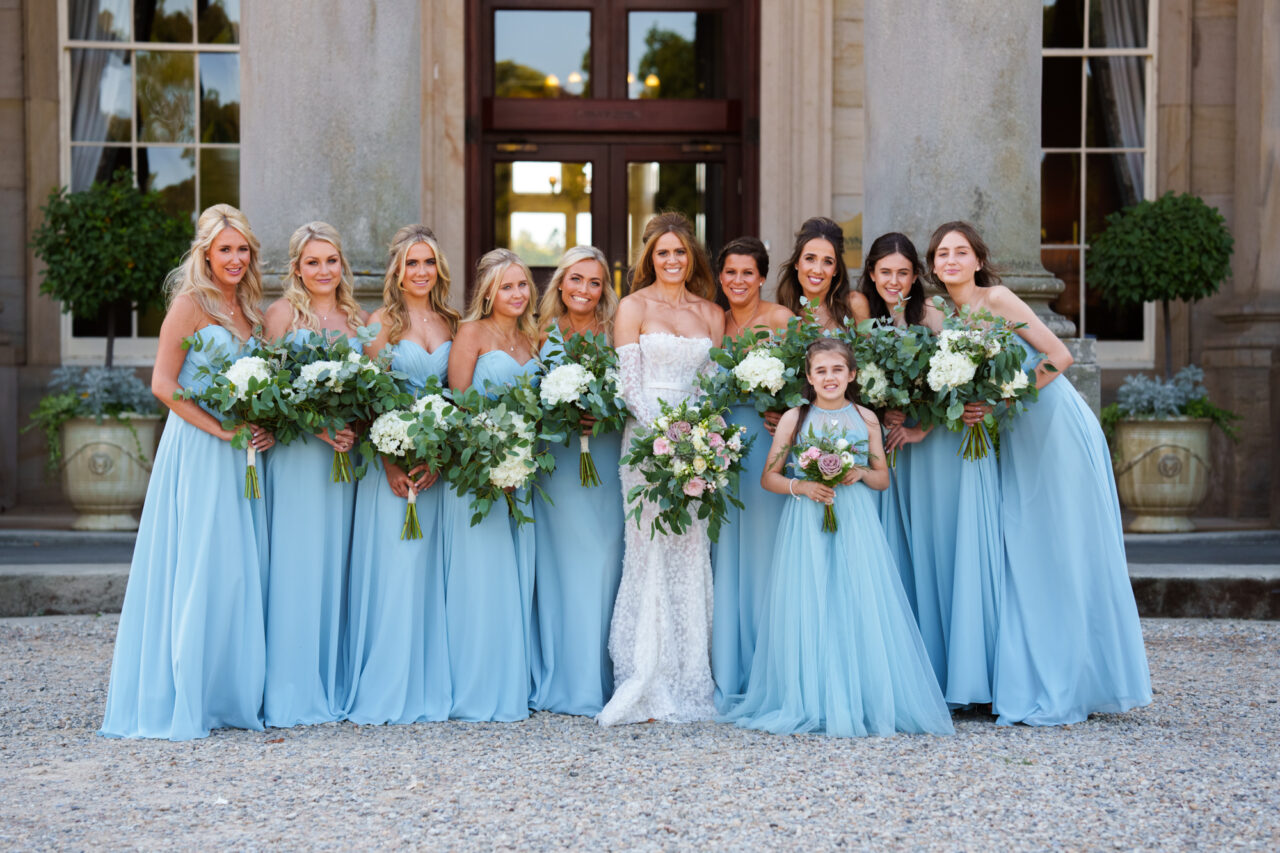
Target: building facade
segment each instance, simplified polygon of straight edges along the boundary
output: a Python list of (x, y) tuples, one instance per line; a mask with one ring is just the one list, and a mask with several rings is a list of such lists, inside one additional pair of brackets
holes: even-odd
[[(1263, 0), (957, 0), (943, 5), (916, 0), (390, 0), (356, 4), (309, 4), (255, 0), (0, 0), (0, 507), (40, 508), (61, 503), (59, 485), (44, 476), (42, 436), (20, 431), (54, 366), (101, 360), (103, 321), (71, 320), (39, 292), (39, 267), (26, 246), (50, 188), (79, 189), (125, 165), (179, 213), (224, 200), (245, 210), (262, 241), (269, 282), (279, 277), (292, 229), (319, 218), (338, 226), (367, 299), (375, 300), (386, 243), (397, 226), (418, 220), (433, 226), (454, 269), (455, 299), (461, 300), (471, 264), (490, 245), (508, 245), (545, 270), (566, 246), (589, 241), (606, 251), (620, 280), (648, 214), (669, 206), (687, 211), (712, 250), (738, 234), (759, 234), (779, 263), (804, 217), (826, 214), (843, 224), (849, 265), (859, 266), (862, 245), (887, 230), (904, 230), (922, 245), (934, 224), (971, 218), (988, 237), (1009, 282), (1068, 340), (1083, 367), (1071, 377), (1087, 393), (1107, 399), (1126, 373), (1152, 369), (1162, 342), (1153, 307), (1121, 312), (1103, 303), (1087, 278), (1088, 241), (1109, 211), (1170, 191), (1195, 193), (1222, 211), (1236, 240), (1231, 275), (1214, 298), (1176, 309), (1172, 334), (1176, 363), (1201, 363), (1214, 402), (1243, 414), (1238, 445), (1215, 433), (1208, 515), (1280, 521), (1280, 440), (1271, 428), (1280, 410), (1280, 4)], [(160, 317), (122, 309), (116, 323), (130, 330), (116, 358), (146, 370)]]

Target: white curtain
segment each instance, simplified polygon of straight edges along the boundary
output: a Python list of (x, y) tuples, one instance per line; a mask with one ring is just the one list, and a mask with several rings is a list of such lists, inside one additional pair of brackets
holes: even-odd
[[(1118, 147), (1144, 147), (1143, 128), (1146, 114), (1145, 91), (1145, 60), (1139, 57), (1107, 57), (1091, 60), (1091, 64), (1097, 74), (1109, 144)], [(1147, 44), (1148, 0), (1092, 0), (1100, 6), (1102, 24), (1107, 46), (1140, 46)], [(1140, 151), (1115, 155), (1118, 182), (1126, 205), (1137, 202), (1144, 196), (1143, 155)]]
[[(71, 75), (72, 97), (71, 140), (88, 142), (104, 140), (110, 119), (109, 106), (118, 102), (119, 92), (103, 92), (104, 81), (114, 88), (128, 82), (129, 76), (125, 52), (102, 49), (73, 49), (71, 57)], [(81, 2), (70, 4), (69, 32), (74, 37), (113, 41), (118, 39), (114, 33), (105, 33), (99, 25), (100, 2)], [(73, 150), (71, 185), (73, 190), (87, 189), (97, 175), (103, 155), (102, 148), (77, 148)], [(126, 93), (125, 103), (131, 98), (131, 93)]]

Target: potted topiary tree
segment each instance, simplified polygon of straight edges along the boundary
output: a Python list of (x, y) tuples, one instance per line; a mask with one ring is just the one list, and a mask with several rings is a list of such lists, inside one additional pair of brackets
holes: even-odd
[(45, 265), (40, 291), (60, 301), (63, 309), (80, 318), (106, 318), (105, 366), (88, 368), (65, 366), (55, 371), (46, 397), (41, 400), (27, 428), (41, 427), (47, 437), (50, 471), (61, 471), (65, 493), (80, 514), (74, 525), (78, 529), (137, 529), (135, 513), (144, 500), (160, 410), (148, 387), (130, 369), (113, 367), (116, 308), (123, 303), (140, 312), (163, 304), (165, 275), (178, 263), (189, 239), (190, 227), (164, 210), (157, 192), (141, 193), (128, 170), (119, 170), (109, 182), (95, 182), (89, 190), (73, 194), (60, 187), (51, 192), (43, 209), (44, 219), (30, 242), (35, 254)]
[(1195, 301), (1213, 294), (1228, 274), (1233, 241), (1220, 213), (1195, 195), (1167, 193), (1159, 199), (1140, 202), (1107, 216), (1104, 229), (1090, 244), (1087, 276), (1110, 304), (1125, 306), (1159, 301), (1163, 332), (1163, 376), (1129, 375), (1119, 390), (1117, 401), (1102, 411), (1104, 426), (1110, 427), (1118, 492), (1123, 505), (1134, 513), (1127, 529), (1137, 532), (1187, 531), (1195, 528), (1188, 517), (1203, 500), (1208, 488), (1209, 431), (1215, 423), (1234, 438), (1231, 422), (1238, 416), (1212, 405), (1201, 382), (1204, 373), (1192, 364), (1173, 375), (1170, 301)]

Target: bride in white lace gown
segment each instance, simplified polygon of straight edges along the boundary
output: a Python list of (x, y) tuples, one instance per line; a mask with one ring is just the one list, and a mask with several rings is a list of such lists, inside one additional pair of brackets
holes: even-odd
[[(615, 692), (596, 719), (602, 726), (656, 720), (685, 722), (715, 717), (710, 659), (712, 607), (712, 576), (706, 523), (696, 521), (685, 535), (651, 535), (652, 508), (646, 508), (639, 526), (630, 518), (626, 523), (623, 573), (611, 623), (609, 650), (614, 666)], [(713, 293), (714, 283), (707, 259), (693, 237), (687, 218), (670, 212), (654, 218), (645, 229), (645, 249), (637, 266), (631, 294), (620, 302), (614, 325), (623, 394), (635, 418), (623, 432), (624, 453), (637, 423), (649, 423), (659, 415), (659, 399), (675, 405), (694, 394), (699, 373), (710, 368), (709, 349), (723, 334), (723, 312), (705, 296)], [(624, 465), (621, 469), (623, 495), (643, 480), (638, 471)]]

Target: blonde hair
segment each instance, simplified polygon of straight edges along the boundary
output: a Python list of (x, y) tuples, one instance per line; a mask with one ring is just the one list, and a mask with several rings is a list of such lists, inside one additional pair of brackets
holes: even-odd
[(567, 250), (563, 255), (540, 299), (538, 309), (540, 325), (543, 332), (548, 332), (567, 311), (560, 288), (568, 269), (578, 263), (589, 260), (597, 262), (601, 266), (602, 278), (601, 297), (595, 308), (595, 316), (606, 336), (611, 338), (614, 317), (619, 299), (608, 278), (609, 268), (607, 260), (600, 250), (592, 246), (576, 246)]
[(395, 234), (390, 246), (383, 288), (383, 317), (390, 343), (398, 343), (409, 323), (402, 287), (406, 271), (408, 253), (414, 245), (425, 244), (430, 247), (436, 260), (437, 274), (436, 281), (428, 295), (430, 308), (446, 320), (452, 334), (456, 333), (460, 318), (459, 313), (448, 304), (449, 289), (451, 281), (449, 266), (431, 229), (420, 223), (401, 227)]
[(236, 303), (253, 328), (263, 324), (263, 316), (260, 305), (263, 297), (260, 261), (260, 244), (243, 213), (230, 205), (216, 204), (203, 211), (199, 216), (191, 245), (178, 267), (171, 271), (166, 278), (165, 286), (169, 302), (181, 295), (190, 295), (209, 317), (239, 338), (239, 334), (229, 315), (222, 310), (222, 292), (213, 279), (210, 265), (206, 255), (216, 237), (226, 228), (231, 228), (243, 235), (250, 248), (250, 263), (236, 289)]
[(714, 300), (716, 285), (706, 253), (696, 240), (692, 225), (686, 216), (678, 212), (668, 211), (657, 215), (650, 220), (643, 232), (644, 243), (634, 273), (630, 288), (630, 294), (653, 284), (656, 279), (653, 257), (657, 241), (667, 233), (675, 234), (687, 252), (688, 270), (684, 284), (690, 292), (705, 299)]
[(292, 317), (288, 330), (315, 329), (319, 326), (318, 320), (312, 309), (310, 295), (301, 279), (300, 266), (304, 249), (312, 240), (330, 243), (338, 253), (341, 266), (341, 276), (335, 295), (337, 306), (345, 315), (349, 325), (353, 330), (363, 325), (360, 314), (361, 310), (354, 297), (353, 274), (342, 248), (340, 236), (334, 227), (324, 222), (314, 221), (297, 228), (289, 240), (289, 260), (288, 271), (283, 279), (284, 287), (283, 295), (292, 308)]
[[(532, 289), (534, 285), (531, 270), (516, 253), (504, 248), (496, 248), (486, 253), (477, 264), (475, 286), (464, 322), (478, 321), (490, 316), (499, 285), (508, 269), (514, 266), (519, 267)], [(534, 301), (532, 294), (523, 312), (517, 319), (517, 332), (526, 337), (532, 353), (536, 354), (538, 347), (538, 331), (534, 311)]]

